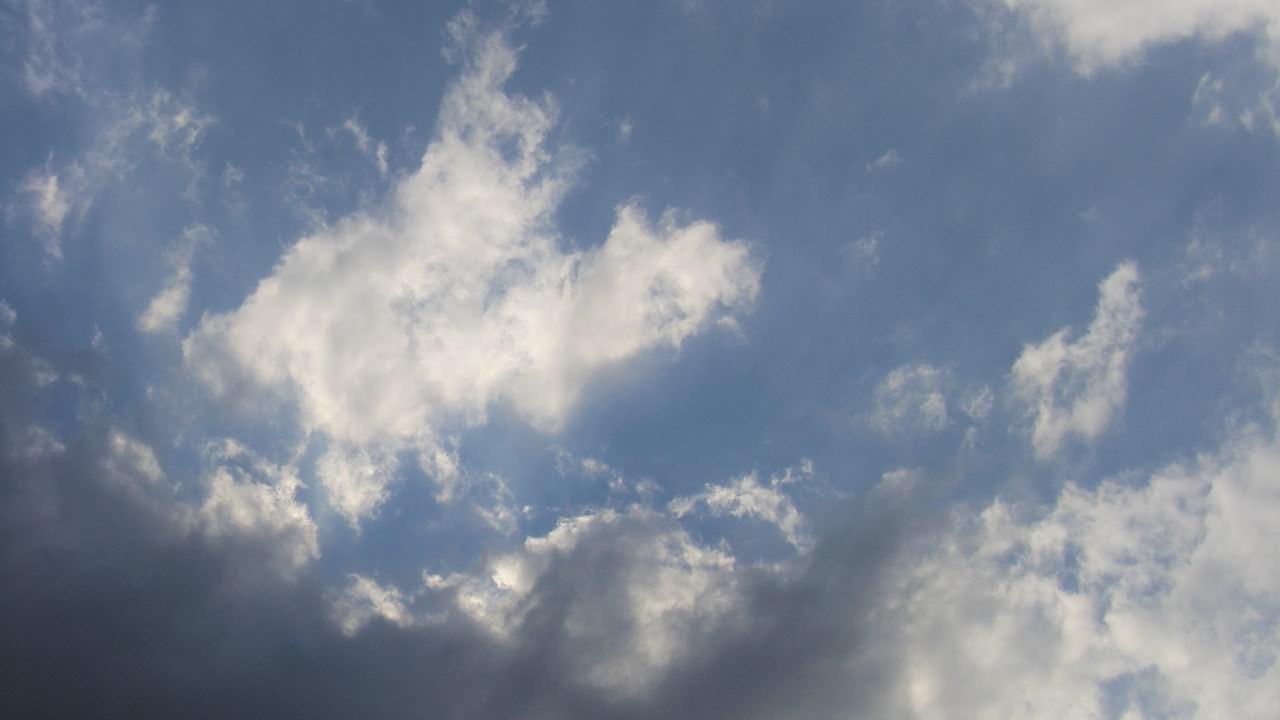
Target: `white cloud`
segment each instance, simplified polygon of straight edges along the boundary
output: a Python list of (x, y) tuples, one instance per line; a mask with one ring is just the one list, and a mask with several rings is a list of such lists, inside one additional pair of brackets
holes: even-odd
[(867, 268), (875, 268), (879, 263), (879, 248), (884, 236), (882, 232), (877, 231), (850, 242), (841, 249), (854, 262)]
[(107, 451), (104, 456), (103, 463), (107, 478), (119, 485), (149, 490), (166, 486), (166, 477), (152, 449), (144, 443), (119, 430), (114, 430), (109, 434)]
[(320, 555), (316, 527), (306, 506), (298, 500), (297, 494), (302, 485), (293, 466), (270, 463), (235, 441), (225, 440), (210, 446), (206, 454), (215, 467), (205, 477), (208, 491), (197, 513), (204, 533), (214, 540), (244, 538), (262, 542), (268, 549), (267, 561), (275, 570), (288, 577)]
[(189, 298), (192, 275), (191, 266), (195, 250), (212, 236), (210, 231), (203, 225), (192, 225), (184, 229), (182, 238), (171, 248), (169, 261), (172, 268), (172, 273), (163, 288), (153, 297), (137, 320), (137, 325), (140, 330), (151, 333), (172, 330), (186, 310)]
[(527, 515), (533, 509), (529, 506), (520, 506), (517, 501), (509, 485), (504, 478), (493, 474), (487, 474), (478, 481), (472, 481), (471, 495), (475, 498), (472, 502), (472, 506), (484, 522), (493, 530), (509, 535), (517, 531), (520, 518)]
[[(579, 590), (560, 600), (567, 602), (560, 630), (569, 654), (579, 666), (576, 672), (586, 683), (608, 691), (627, 694), (643, 691), (696, 646), (699, 636), (695, 628), (713, 627), (736, 608), (737, 592), (733, 558), (722, 549), (700, 546), (686, 532), (647, 510), (634, 508), (624, 513), (608, 510), (562, 519), (549, 534), (527, 538), (520, 549), (491, 558), (480, 575), (424, 576), (426, 589), (452, 593), (455, 607), (501, 641), (510, 638), (526, 619), (530, 598), (548, 573), (568, 573)], [(604, 582), (610, 590), (601, 595), (590, 589)], [(583, 547), (587, 549), (580, 559), (572, 559)]]
[(165, 530), (179, 537), (186, 535), (193, 527), (191, 508), (177, 499), (177, 484), (168, 477), (151, 447), (141, 440), (118, 428), (111, 428), (105, 436), (105, 445), (98, 460), (104, 484), (120, 493), (162, 523)]
[(1280, 5), (1272, 0), (1001, 0), (1006, 7), (1026, 14), (1036, 30), (1053, 42), (1062, 44), (1080, 71), (1086, 73), (1129, 60), (1157, 45), (1192, 38), (1217, 41), (1236, 33), (1258, 32), (1268, 44), (1263, 52), (1268, 54), (1273, 65), (1280, 69)]
[(337, 442), (395, 450), (413, 446), (434, 454), (444, 428), (481, 423), (490, 402), (507, 401), (542, 430), (556, 430), (596, 370), (652, 348), (678, 348), (685, 338), (752, 302), (760, 273), (745, 243), (724, 240), (716, 226), (702, 221), (682, 224), (669, 212), (654, 226), (636, 206), (623, 206), (605, 242), (597, 248), (566, 252), (551, 222), (577, 154), (549, 149), (544, 140), (555, 116), (552, 104), (503, 93), (502, 86), (515, 67), (516, 55), (500, 35), (476, 38), (464, 72), (443, 101), (436, 139), (428, 147), (416, 172), (395, 184), (385, 211), (356, 213), (297, 242), (235, 312), (207, 316), (183, 344), (187, 361), (216, 390), (241, 378), (297, 394), (305, 424)]
[(17, 312), (5, 301), (0, 298), (0, 350), (8, 350), (16, 345), (10, 334), (17, 320)]
[(1113, 415), (1124, 403), (1127, 390), (1127, 367), (1144, 314), (1140, 302), (1138, 269), (1132, 262), (1124, 262), (1100, 284), (1098, 305), (1087, 333), (1074, 342), (1070, 341), (1070, 328), (1063, 328), (1040, 343), (1026, 345), (1012, 368), (1012, 387), (1033, 420), (1032, 441), (1037, 456), (1043, 458), (1054, 456), (1067, 436), (1077, 436), (1086, 441), (1093, 441), (1106, 429)]
[[(32, 171), (24, 180), (19, 189), (29, 197), (32, 215), (37, 221), (39, 230), (44, 237), (46, 252), (52, 259), (60, 259), (62, 254), (61, 245), (61, 237), (64, 223), (73, 206), (73, 200), (66, 185), (59, 179), (59, 175), (46, 166)], [(73, 167), (68, 170), (74, 173), (78, 168)]]
[(388, 150), (385, 142), (373, 140), (366, 129), (359, 121), (358, 117), (352, 116), (344, 121), (342, 128), (350, 133), (355, 141), (358, 149), (374, 162), (380, 174), (385, 176), (388, 171)]
[(19, 189), (29, 197), (33, 222), (52, 260), (60, 259), (67, 220), (73, 216), (82, 217), (101, 192), (135, 171), (150, 156), (182, 166), (188, 176), (187, 197), (193, 200), (197, 181), (204, 171), (192, 156), (214, 118), (197, 110), (193, 103), (161, 88), (131, 87), (129, 76), (118, 71), (141, 58), (142, 46), (156, 18), (156, 7), (149, 7), (139, 15), (118, 16), (95, 0), (70, 0), (63, 2), (29, 0), (12, 3), (23, 27), (15, 50), (22, 54), (23, 80), (29, 93), (38, 98), (61, 95), (72, 99), (79, 127), (76, 134), (87, 139), (80, 152), (55, 165), (52, 159), (29, 173)]
[(563, 449), (557, 449), (556, 454), (556, 470), (563, 477), (581, 476), (605, 481), (612, 492), (625, 492), (630, 488), (623, 474), (600, 459), (591, 456), (579, 457)]
[(59, 437), (45, 428), (38, 425), (29, 425), (24, 432), (12, 439), (12, 444), (9, 450), (10, 454), (28, 461), (59, 456), (64, 454), (66, 450), (65, 445)]
[(55, 8), (52, 4), (32, 0), (26, 3), (27, 25), (25, 37), (27, 44), (23, 65), (23, 80), (29, 93), (37, 97), (53, 92), (81, 93), (81, 62), (68, 52), (61, 34), (54, 26), (58, 24)]
[(123, 18), (114, 18), (98, 0), (12, 0), (6, 15), (18, 15), (25, 26), (18, 34), (13, 48), (21, 55), (22, 79), (28, 93), (38, 99), (55, 94), (90, 100), (100, 75), (117, 71), (119, 63), (113, 52), (119, 50), (136, 50), (152, 29), (157, 13), (156, 6), (149, 6), (141, 14)]
[(133, 109), (139, 124), (146, 129), (148, 138), (162, 152), (188, 159), (214, 121), (212, 116), (200, 113), (193, 105), (162, 90), (153, 92), (147, 105)]
[(892, 644), (902, 650), (902, 699), (918, 718), (994, 718), (1125, 717), (1260, 718), (1272, 716), (1280, 700), (1280, 574), (1272, 549), (1280, 544), (1280, 442), (1253, 427), (1227, 442), (1217, 453), (1165, 468), (1143, 483), (1114, 479), (1091, 489), (1069, 484), (1049, 510), (1031, 516), (1001, 501), (962, 521), (959, 530), (907, 565), (889, 593), (881, 620)]
[(994, 396), (990, 387), (984, 385), (971, 389), (961, 402), (961, 410), (973, 420), (980, 421), (986, 418), (990, 413), (994, 404)]
[(333, 443), (317, 462), (316, 475), (331, 507), (356, 528), (361, 518), (371, 516), (388, 495), (388, 487), (394, 479), (395, 457), (378, 449), (345, 445)]
[(192, 103), (161, 90), (143, 94), (127, 94), (95, 88), (92, 97), (91, 141), (85, 150), (69, 160), (55, 164), (52, 159), (29, 173), (18, 188), (27, 199), (35, 230), (43, 238), (48, 256), (55, 260), (62, 258), (62, 241), (70, 218), (82, 218), (102, 191), (137, 173), (137, 168), (150, 159), (180, 167), (187, 179), (186, 196), (191, 197), (204, 171), (194, 155), (214, 118), (198, 111)]
[(900, 163), (901, 159), (896, 149), (891, 148), (883, 153), (873, 161), (867, 163), (865, 168), (869, 171), (882, 170), (892, 168)]
[(879, 383), (874, 392), (874, 409), (868, 419), (872, 426), (885, 433), (905, 431), (937, 431), (943, 429), (949, 421), (947, 403), (944, 390), (947, 379), (947, 372), (927, 364), (902, 365), (893, 370)]
[(404, 594), (393, 586), (384, 586), (369, 578), (354, 573), (349, 576), (349, 584), (331, 602), (331, 615), (343, 633), (348, 636), (353, 636), (372, 619), (379, 618), (405, 628), (414, 623), (414, 618), (407, 606)]
[(781, 488), (801, 477), (809, 477), (812, 473), (812, 464), (806, 459), (797, 472), (789, 469), (782, 475), (773, 477), (767, 485), (761, 484), (754, 473), (743, 476), (726, 485), (706, 484), (704, 493), (673, 499), (667, 507), (675, 517), (682, 517), (691, 513), (698, 504), (704, 505), (712, 515), (755, 518), (776, 526), (790, 545), (803, 552), (813, 545), (805, 520), (788, 495)]

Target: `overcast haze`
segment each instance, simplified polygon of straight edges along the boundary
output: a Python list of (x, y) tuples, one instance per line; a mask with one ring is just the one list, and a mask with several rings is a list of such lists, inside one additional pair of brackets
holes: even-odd
[(0, 38), (0, 697), (12, 717), (850, 718), (1271, 718), (1280, 699), (1280, 6), (1271, 0), (949, 0), (929, 2), (320, 2), (161, 4), (1, 0)]

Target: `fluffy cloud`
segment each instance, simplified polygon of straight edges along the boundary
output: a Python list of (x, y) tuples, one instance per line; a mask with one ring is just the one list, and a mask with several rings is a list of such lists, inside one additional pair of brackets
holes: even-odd
[(1027, 14), (1036, 29), (1054, 41), (1062, 43), (1080, 70), (1086, 72), (1128, 60), (1155, 45), (1194, 37), (1217, 41), (1233, 33), (1258, 32), (1266, 39), (1272, 64), (1280, 69), (1280, 5), (1268, 0), (1001, 0), (1006, 7)]
[[(845, 505), (814, 533), (813, 547), (777, 569), (740, 566), (724, 547), (706, 545), (667, 516), (641, 508), (582, 512), (506, 551), (493, 551), (475, 571), (436, 577), (409, 591), (357, 574), (336, 592), (307, 581), (307, 563), (291, 573), (243, 573), (246, 560), (253, 566), (310, 558), (310, 521), (296, 504), (296, 475), (226, 441), (206, 451), (208, 497), (184, 516), (155, 453), (139, 439), (114, 427), (83, 426), (50, 452), (30, 453), (32, 418), (19, 414), (42, 388), (10, 380), (20, 375), (17, 345), (0, 355), (0, 428), (7, 451), (0, 459), (0, 577), (11, 590), (0, 599), (0, 626), (16, 651), (0, 660), (1, 677), (17, 710), (62, 708), (151, 717), (245, 703), (291, 716), (379, 710), (394, 697), (394, 716), (505, 717), (534, 707), (533, 717), (656, 717), (691, 708), (703, 717), (829, 717), (855, 707), (877, 717), (1268, 717), (1280, 699), (1280, 578), (1269, 550), (1280, 543), (1280, 445), (1274, 408), (1266, 426), (1237, 428), (1215, 452), (1169, 465), (1145, 478), (1121, 475), (1094, 486), (1070, 484), (1044, 509), (998, 501), (977, 512), (955, 508), (946, 524), (913, 500), (919, 473), (896, 470), (859, 506)], [(52, 700), (37, 680), (54, 669), (87, 692)], [(487, 677), (483, 694), (466, 680)], [(77, 643), (49, 642), (71, 632)]]
[[(504, 93), (501, 87), (514, 69), (517, 55), (500, 34), (475, 37), (463, 74), (444, 99), (436, 135), (416, 172), (395, 185), (384, 211), (357, 213), (298, 241), (236, 311), (207, 316), (183, 344), (188, 364), (216, 390), (245, 380), (296, 394), (306, 424), (341, 445), (389, 455), (409, 446), (423, 450), (434, 473), (443, 429), (479, 423), (491, 402), (508, 401), (538, 428), (556, 430), (596, 370), (655, 347), (678, 348), (687, 337), (749, 304), (757, 293), (759, 270), (745, 243), (723, 239), (716, 225), (701, 221), (683, 223), (667, 212), (655, 225), (636, 206), (624, 206), (602, 245), (566, 252), (551, 220), (572, 171), (573, 153), (554, 154), (545, 141), (555, 114), (551, 104)], [(382, 486), (366, 483), (342, 506), (350, 516), (367, 515), (380, 500)], [(333, 458), (331, 477), (339, 477), (340, 458)]]
[(1266, 718), (1280, 701), (1280, 575), (1268, 551), (1280, 541), (1280, 496), (1273, 480), (1280, 471), (1280, 446), (1275, 435), (1252, 427), (1231, 440), (1217, 453), (1168, 467), (1144, 481), (1109, 480), (1091, 489), (1070, 484), (1047, 512), (1027, 513), (1000, 501), (962, 523), (900, 577), (903, 601), (890, 600), (894, 641), (903, 646), (902, 691), (913, 717), (1239, 717)]
[(548, 534), (527, 538), (520, 549), (491, 558), (481, 574), (425, 577), (427, 589), (452, 594), (454, 607), (499, 640), (514, 644), (549, 630), (561, 638), (574, 675), (605, 692), (633, 695), (648, 689), (694, 649), (698, 634), (714, 631), (731, 614), (738, 602), (733, 557), (722, 549), (698, 544), (688, 533), (657, 513), (636, 507), (622, 513), (610, 509), (561, 519)]
[(1100, 295), (1094, 318), (1084, 336), (1072, 342), (1070, 328), (1063, 328), (1040, 343), (1026, 345), (1012, 368), (1012, 386), (1033, 421), (1032, 440), (1036, 456), (1044, 458), (1054, 455), (1068, 436), (1077, 436), (1086, 441), (1094, 440), (1105, 430), (1113, 415), (1124, 404), (1127, 388), (1127, 367), (1144, 314), (1140, 303), (1138, 270), (1135, 264), (1126, 261), (1099, 285)]
[(382, 585), (370, 578), (355, 574), (351, 574), (348, 585), (331, 600), (332, 617), (343, 633), (350, 637), (376, 617), (402, 627), (407, 627), (414, 623), (413, 617), (406, 605), (404, 594), (395, 587)]
[(328, 448), (317, 463), (316, 476), (325, 492), (329, 506), (355, 526), (360, 518), (370, 516), (386, 498), (395, 467), (395, 458), (375, 450), (334, 444)]
[(225, 440), (211, 446), (206, 453), (214, 467), (206, 477), (207, 494), (197, 513), (204, 532), (215, 540), (253, 541), (266, 549), (266, 565), (285, 576), (293, 574), (319, 555), (316, 527), (306, 506), (296, 498), (302, 484), (294, 467), (270, 463), (235, 441)]

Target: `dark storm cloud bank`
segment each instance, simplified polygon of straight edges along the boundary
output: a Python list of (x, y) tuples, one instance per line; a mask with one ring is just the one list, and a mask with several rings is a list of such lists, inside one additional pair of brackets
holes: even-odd
[(513, 639), (502, 644), (463, 620), (411, 629), (376, 620), (348, 639), (330, 617), (330, 594), (313, 573), (289, 582), (267, 570), (265, 539), (217, 543), (178, 528), (163, 491), (141, 492), (127, 477), (146, 471), (121, 460), (111, 420), (100, 410), (82, 408), (78, 425), (57, 447), (35, 451), (30, 430), (46, 391), (30, 384), (27, 359), (17, 350), (2, 357), (4, 462), (0, 471), (0, 692), (12, 717), (617, 717), (825, 717), (875, 709), (893, 683), (883, 658), (870, 654), (868, 612), (881, 592), (881, 573), (901, 546), (903, 513), (842, 508), (846, 519), (831, 524), (805, 567), (788, 576), (745, 571), (732, 622), (685, 628), (700, 643), (643, 691), (624, 693), (596, 689), (582, 679), (593, 650), (566, 638), (570, 608), (587, 607), (620, 623), (617, 639), (630, 637), (624, 608), (637, 536), (654, 529), (643, 520), (596, 532), (554, 558), (526, 599), (527, 612)]

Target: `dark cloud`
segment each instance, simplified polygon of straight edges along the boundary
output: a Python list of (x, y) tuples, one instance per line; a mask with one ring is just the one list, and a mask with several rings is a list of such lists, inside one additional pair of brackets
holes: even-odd
[[(897, 550), (903, 526), (892, 514), (872, 514), (849, 507), (840, 522), (833, 522), (806, 565), (786, 576), (746, 570), (740, 576), (744, 591), (727, 619), (681, 629), (696, 645), (649, 688), (635, 694), (600, 690), (582, 680), (592, 658), (619, 650), (608, 645), (629, 638), (626, 590), (643, 558), (634, 550), (660, 520), (628, 520), (590, 535), (553, 559), (526, 600), (529, 607), (512, 643), (502, 645), (465, 621), (407, 629), (376, 620), (348, 639), (331, 620), (325, 585), (314, 573), (289, 581), (262, 570), (267, 554), (249, 541), (216, 544), (175, 524), (176, 505), (122, 482), (110, 417), (85, 401), (77, 427), (62, 440), (63, 449), (34, 454), (20, 450), (43, 402), (20, 350), (4, 355), (1, 428), (7, 450), (0, 471), (0, 612), (0, 694), (14, 717), (594, 717), (845, 717), (851, 711), (876, 715), (891, 682), (884, 659), (869, 651), (869, 611), (881, 591), (881, 572)], [(599, 647), (568, 639), (570, 609), (583, 607), (617, 627), (617, 635), (594, 638)]]

